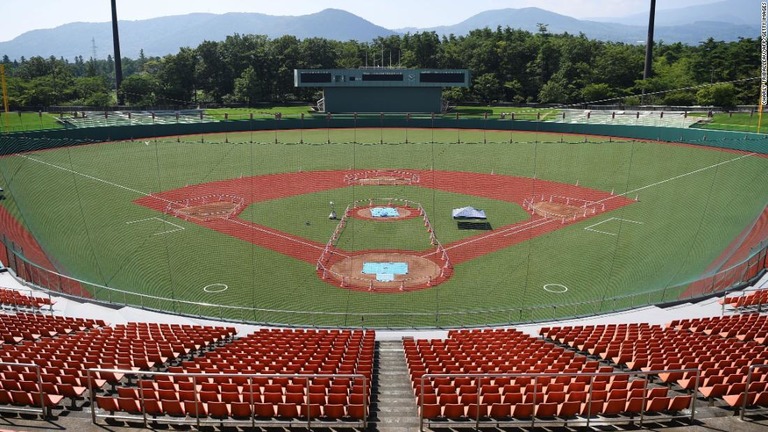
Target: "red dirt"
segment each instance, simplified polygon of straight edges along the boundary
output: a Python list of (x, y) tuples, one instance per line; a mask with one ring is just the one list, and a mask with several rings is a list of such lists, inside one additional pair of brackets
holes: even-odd
[[(24, 257), (49, 271), (57, 272), (56, 268), (47, 256), (38, 242), (4, 207), (0, 207), (0, 231), (6, 236), (8, 240), (14, 243), (22, 249)], [(19, 277), (32, 282), (46, 281), (45, 288), (79, 296), (90, 298), (91, 294), (78, 283), (70, 279), (57, 279), (38, 275), (38, 271), (31, 266), (23, 266), (17, 265), (16, 270)], [(4, 260), (8, 257), (8, 251), (0, 241), (0, 251)]]
[[(408, 292), (428, 288), (440, 284), (451, 276), (453, 270), (449, 268), (443, 269), (443, 263), (434, 257), (419, 257), (412, 251), (365, 251), (344, 257), (334, 254), (326, 265), (330, 272), (319, 269), (317, 274), (320, 278), (339, 286), (358, 291), (367, 291), (379, 293), (385, 293)], [(376, 276), (371, 274), (363, 274), (362, 270), (364, 262), (408, 262), (408, 275), (395, 275), (393, 282), (386, 282), (376, 281)], [(345, 278), (343, 283), (341, 277)]]
[[(604, 203), (608, 212), (634, 202), (626, 198), (582, 187), (535, 179), (491, 174), (441, 171), (412, 171), (420, 176), (420, 183), (417, 187), (429, 188), (522, 204), (527, 197), (542, 195), (558, 195)], [(344, 171), (317, 171), (309, 172), (275, 174), (206, 183), (163, 192), (140, 198), (136, 203), (162, 212), (170, 201), (178, 201), (191, 197), (217, 193), (238, 195), (245, 199), (245, 206), (261, 201), (345, 187)], [(458, 264), (561, 228), (575, 222), (568, 220), (565, 224), (538, 216), (533, 216), (528, 221), (497, 228), (496, 230), (446, 245), (451, 263)], [(229, 220), (193, 221), (198, 224), (309, 263), (316, 263), (325, 245), (267, 227), (234, 218)], [(434, 251), (423, 251), (420, 256), (431, 257)]]

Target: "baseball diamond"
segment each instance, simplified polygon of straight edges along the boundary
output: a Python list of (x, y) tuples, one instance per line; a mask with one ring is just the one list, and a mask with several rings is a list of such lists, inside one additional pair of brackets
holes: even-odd
[[(18, 152), (0, 158), (0, 169), (10, 181), (3, 217), (7, 238), (32, 279), (53, 283), (40, 273), (49, 268), (60, 275), (53, 289), (156, 309), (257, 322), (339, 326), (364, 320), (366, 326), (398, 327), (519, 322), (587, 314), (699, 296), (748, 276), (758, 269), (755, 259), (745, 261), (759, 241), (768, 190), (768, 159), (761, 153), (738, 149), (741, 136), (709, 146), (569, 133), (494, 129), (489, 128), (425, 128), (378, 127), (261, 130), (153, 138), (148, 144), (130, 139)], [(384, 282), (359, 271), (364, 261), (408, 262), (409, 273)], [(486, 211), (483, 229), (460, 229), (450, 211), (468, 206)], [(370, 218), (372, 206), (397, 207), (399, 217)], [(328, 219), (329, 203), (334, 203), (345, 224)], [(228, 288), (215, 293), (202, 288), (214, 285)], [(565, 286), (567, 290), (544, 289), (554, 284)]]

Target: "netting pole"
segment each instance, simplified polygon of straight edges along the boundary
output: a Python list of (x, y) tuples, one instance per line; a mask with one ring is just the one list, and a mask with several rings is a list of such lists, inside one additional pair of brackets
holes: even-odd
[(2, 93), (4, 114), (3, 118), (4, 126), (5, 131), (7, 132), (9, 128), (8, 120), (9, 110), (8, 96), (7, 91), (7, 87), (5, 77), (5, 66), (2, 64), (0, 64), (0, 85), (2, 89)]
[(757, 133), (760, 133), (762, 120), (763, 108), (768, 100), (768, 2), (763, 1), (761, 4), (761, 81)]

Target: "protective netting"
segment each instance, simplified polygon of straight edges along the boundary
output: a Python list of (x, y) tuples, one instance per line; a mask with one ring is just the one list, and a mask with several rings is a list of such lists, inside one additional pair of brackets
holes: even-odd
[[(158, 126), (156, 136), (105, 142), (80, 130), (47, 138), (31, 135), (2, 136), (3, 147), (17, 149), (0, 159), (0, 179), (5, 190), (1, 217), (6, 244), (15, 251), (1, 256), (22, 276), (40, 286), (117, 303), (232, 320), (303, 325), (404, 327), (496, 324), (585, 315), (705, 295), (743, 282), (765, 267), (768, 184), (768, 159), (765, 154), (731, 149), (739, 143), (693, 145), (614, 137), (533, 131), (495, 130), (494, 122), (478, 122), (479, 128), (358, 126), (348, 119), (327, 119), (320, 128), (281, 128), (235, 132), (170, 136)], [(417, 280), (417, 274), (395, 275), (391, 286), (356, 285), (331, 277), (318, 264), (326, 254), (339, 260), (377, 253), (378, 261), (401, 255), (432, 261), (437, 271), (410, 289), (403, 280)], [(358, 217), (350, 210), (370, 204), (397, 205), (414, 211), (411, 217), (384, 221)], [(486, 211), (487, 220), (454, 220), (451, 210), (468, 206)]]

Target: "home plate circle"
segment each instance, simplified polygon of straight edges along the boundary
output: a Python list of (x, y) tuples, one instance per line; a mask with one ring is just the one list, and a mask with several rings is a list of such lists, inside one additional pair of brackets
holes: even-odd
[(564, 293), (568, 291), (568, 289), (565, 285), (559, 284), (545, 284), (543, 287), (544, 290), (551, 293)]
[(225, 291), (228, 289), (228, 285), (227, 285), (223, 283), (213, 283), (215, 284), (211, 284), (204, 286), (203, 290), (208, 293), (220, 293)]

